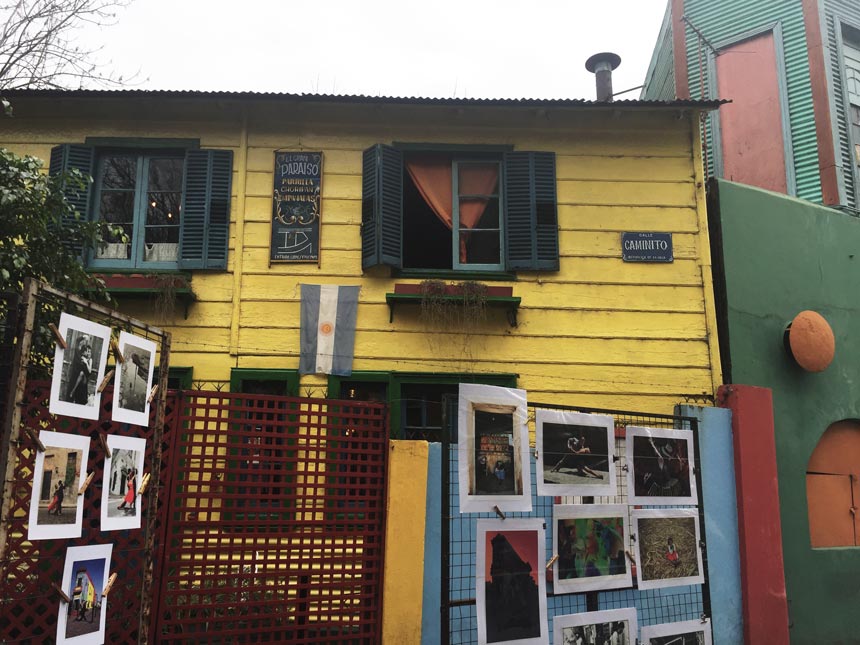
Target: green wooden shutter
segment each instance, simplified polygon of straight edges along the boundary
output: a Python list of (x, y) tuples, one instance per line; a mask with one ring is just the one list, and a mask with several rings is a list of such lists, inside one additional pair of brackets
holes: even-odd
[[(76, 169), (88, 178), (92, 177), (94, 173), (94, 150), (92, 146), (73, 144), (63, 144), (52, 148), (50, 157), (49, 170), (49, 175), (58, 175)], [(64, 185), (63, 191), (67, 201), (72, 205), (75, 210), (77, 217), (64, 213), (59, 224), (61, 228), (68, 229), (75, 225), (76, 221), (88, 220), (89, 216), (92, 181), (88, 181), (83, 189), (78, 186)], [(82, 256), (83, 250), (79, 242), (70, 243), (69, 250), (77, 256)]]
[(229, 232), (233, 152), (228, 150), (198, 150), (186, 151), (180, 236), (179, 269), (226, 269)]
[(364, 151), (363, 158), (362, 229), (362, 269), (379, 265), (386, 265), (396, 268), (402, 268), (402, 228), (403, 164), (401, 152), (393, 147), (379, 144)]
[(559, 270), (558, 227), (556, 188), (555, 154), (550, 152), (510, 152), (504, 154), (504, 181), (506, 224), (506, 269), (511, 270)]

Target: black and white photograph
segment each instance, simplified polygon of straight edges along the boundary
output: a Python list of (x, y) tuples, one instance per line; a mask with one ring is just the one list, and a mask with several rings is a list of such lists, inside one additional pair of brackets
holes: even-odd
[(473, 384), (459, 384), (458, 432), (458, 464), (460, 499), (460, 512), (491, 512), (496, 506), (502, 511), (531, 511), (531, 489), (526, 402), (525, 390)]
[(150, 409), (149, 396), (152, 385), (155, 364), (156, 346), (154, 342), (122, 331), (119, 337), (119, 348), (124, 360), (117, 366), (118, 372), (117, 386), (114, 391), (114, 399), (112, 411), (112, 420), (144, 426), (148, 426)]
[(143, 474), (146, 439), (113, 435), (109, 435), (106, 440), (112, 456), (106, 457), (104, 470), (105, 476), (102, 492), (101, 517), (101, 531), (108, 531), (130, 529), (137, 529), (141, 527), (141, 513), (138, 492)]
[(533, 645), (548, 644), (545, 562), (545, 534), (543, 520), (538, 518), (512, 519), (502, 520), (478, 520), (476, 551), (476, 602), (478, 643)]
[(558, 556), (553, 565), (553, 589), (555, 593), (572, 593), (628, 587), (632, 587), (632, 574), (626, 553), (628, 546), (628, 518), (626, 505), (589, 505), (554, 505), (553, 510), (553, 553)]
[(692, 432), (688, 430), (677, 430), (626, 426), (626, 444), (628, 500), (631, 505), (694, 505), (698, 504), (696, 483)]
[(625, 608), (559, 616), (555, 616), (553, 622), (553, 644), (558, 645), (636, 645), (638, 636), (637, 613), (635, 608)]
[(612, 416), (558, 410), (538, 409), (535, 414), (537, 487), (539, 496), (617, 496), (615, 457), (614, 422)]
[(631, 512), (632, 531), (635, 536), (634, 546), (639, 590), (704, 583), (698, 509), (680, 509), (638, 509)]
[(709, 619), (705, 619), (661, 624), (641, 628), (642, 645), (712, 645), (711, 625)]
[(66, 557), (61, 587), (72, 602), (60, 600), (57, 624), (57, 645), (101, 645), (105, 640), (105, 630), (108, 607), (107, 598), (102, 592), (109, 578), (112, 550), (112, 544), (75, 547), (69, 547), (66, 552)]
[(39, 438), (46, 450), (36, 452), (29, 517), (28, 540), (35, 540), (80, 537), (82, 529), (83, 497), (78, 495), (81, 484), (85, 478), (90, 441), (89, 437), (48, 431), (40, 431)]
[(49, 409), (52, 414), (64, 415), (93, 420), (98, 420), (101, 409), (101, 394), (96, 390), (104, 376), (111, 332), (108, 327), (62, 312), (57, 330), (66, 342), (66, 350), (58, 342), (55, 351)]

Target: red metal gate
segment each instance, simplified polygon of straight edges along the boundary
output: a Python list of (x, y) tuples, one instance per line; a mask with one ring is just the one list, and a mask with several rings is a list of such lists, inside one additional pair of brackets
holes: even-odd
[(378, 643), (380, 639), (387, 426), (387, 414), (383, 404), (196, 391), (180, 392), (175, 425), (171, 428), (164, 491), (164, 543), (157, 567), (161, 571), (152, 618), (154, 643), (204, 642)]

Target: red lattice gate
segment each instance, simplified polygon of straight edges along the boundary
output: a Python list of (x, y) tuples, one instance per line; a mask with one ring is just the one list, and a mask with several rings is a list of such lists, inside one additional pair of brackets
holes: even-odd
[(378, 643), (380, 639), (387, 425), (385, 407), (378, 404), (185, 390), (181, 395), (169, 446), (172, 459), (165, 482), (164, 497), (168, 508), (152, 632), (156, 643), (203, 642)]

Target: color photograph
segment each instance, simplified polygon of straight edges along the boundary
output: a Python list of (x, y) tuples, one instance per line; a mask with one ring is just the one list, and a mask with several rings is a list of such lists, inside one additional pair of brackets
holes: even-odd
[(78, 494), (83, 478), (85, 478), (90, 441), (89, 437), (46, 431), (41, 431), (38, 437), (47, 450), (36, 453), (29, 517), (28, 540), (34, 540), (81, 537), (84, 498)]
[(117, 366), (118, 372), (117, 388), (115, 388), (112, 416), (112, 420), (144, 426), (148, 426), (150, 405), (148, 399), (152, 384), (155, 364), (156, 346), (154, 342), (122, 331), (119, 337), (119, 348), (124, 360)]
[(535, 414), (537, 487), (539, 496), (617, 496), (616, 485), (614, 422), (611, 416), (581, 413), (557, 410), (538, 409)]
[(571, 593), (627, 587), (632, 587), (632, 574), (626, 554), (628, 541), (627, 530), (627, 507), (623, 505), (554, 505), (553, 510), (553, 551), (558, 557), (553, 566), (553, 589), (555, 593)]
[(553, 617), (553, 644), (558, 645), (637, 645), (637, 614), (635, 608), (627, 608), (613, 610), (590, 612)]
[(104, 375), (111, 332), (108, 327), (62, 312), (58, 329), (66, 344), (66, 350), (57, 342), (55, 350), (49, 408), (50, 413), (94, 420), (98, 420), (100, 414), (101, 394), (96, 390)]
[(548, 644), (547, 612), (546, 608), (545, 543), (544, 522), (540, 519), (522, 519), (492, 520), (477, 521), (476, 570), (476, 606), (478, 625), (478, 643), (515, 643), (519, 645)]
[(693, 433), (688, 430), (677, 430), (626, 426), (626, 453), (628, 469), (627, 479), (629, 503), (636, 505), (694, 505), (698, 504), (693, 454)]
[(101, 510), (101, 531), (109, 531), (127, 529), (139, 529), (141, 525), (141, 515), (138, 492), (143, 473), (146, 439), (109, 435), (106, 440), (112, 456), (105, 458), (105, 478), (103, 484)]
[(68, 596), (71, 602), (60, 601), (57, 625), (57, 645), (99, 645), (104, 642), (107, 608), (107, 600), (103, 595), (103, 591), (110, 574), (112, 544), (68, 548), (61, 587)]
[(531, 511), (530, 465), (525, 391), (484, 385), (459, 384), (458, 432), (458, 464), (460, 499), (460, 512), (492, 512), (495, 506), (504, 511)]
[(710, 619), (705, 619), (655, 625), (641, 628), (642, 645), (712, 645), (712, 641)]
[(698, 513), (697, 509), (644, 509), (632, 511), (632, 531), (636, 539), (634, 540), (639, 589), (650, 589), (681, 585), (700, 584), (704, 582)]

